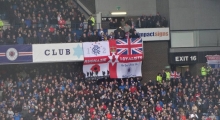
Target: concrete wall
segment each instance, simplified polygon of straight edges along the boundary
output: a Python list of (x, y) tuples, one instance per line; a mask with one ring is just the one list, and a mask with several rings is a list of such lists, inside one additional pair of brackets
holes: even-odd
[(156, 13), (156, 0), (97, 0), (95, 1), (96, 5), (96, 12), (102, 12), (102, 16), (105, 17), (111, 17), (111, 12), (116, 12), (117, 10), (117, 6), (120, 6), (120, 10), (118, 11), (125, 11), (127, 12), (127, 16), (139, 16), (143, 14), (148, 15), (150, 14), (155, 15)]
[(169, 0), (156, 0), (156, 8), (157, 12), (159, 12), (164, 18), (165, 16), (168, 21), (169, 19)]
[(158, 42), (144, 42), (144, 59), (142, 69), (143, 79), (144, 81), (148, 81), (149, 79), (154, 80), (155, 80), (158, 73), (158, 72), (162, 72), (162, 70), (166, 68), (164, 67), (169, 65), (168, 60), (168, 41), (160, 41)]
[(200, 29), (220, 29), (220, 13), (219, 15), (220, 7), (220, 1), (218, 0), (169, 0), (169, 2), (170, 28), (172, 30), (181, 30)]

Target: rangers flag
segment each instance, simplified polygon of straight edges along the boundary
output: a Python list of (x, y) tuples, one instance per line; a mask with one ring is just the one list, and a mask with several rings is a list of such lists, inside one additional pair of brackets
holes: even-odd
[(0, 48), (0, 60), (1, 64), (14, 63), (18, 63), (33, 62), (32, 53), (32, 45), (2, 45)]
[(100, 42), (91, 42), (83, 43), (84, 57), (84, 62), (83, 69), (84, 73), (87, 78), (96, 77), (101, 78), (102, 76), (106, 76), (110, 75), (110, 78), (126, 78), (142, 76), (141, 70), (143, 55), (142, 39), (140, 38), (129, 38), (127, 39), (113, 39), (108, 41)]

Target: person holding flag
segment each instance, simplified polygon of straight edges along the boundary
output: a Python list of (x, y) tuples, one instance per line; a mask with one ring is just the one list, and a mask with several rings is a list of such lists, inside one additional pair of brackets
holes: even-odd
[(170, 77), (172, 80), (171, 81), (171, 85), (174, 85), (176, 81), (175, 80), (179, 78), (180, 78), (180, 73), (179, 73), (176, 71), (171, 71)]

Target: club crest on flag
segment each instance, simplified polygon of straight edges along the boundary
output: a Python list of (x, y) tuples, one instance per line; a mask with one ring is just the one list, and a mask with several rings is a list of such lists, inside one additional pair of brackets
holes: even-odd
[(6, 52), (6, 56), (8, 60), (13, 61), (17, 59), (18, 55), (18, 51), (14, 48), (9, 48)]
[(98, 45), (94, 45), (92, 49), (93, 54), (97, 55), (100, 54), (100, 47)]

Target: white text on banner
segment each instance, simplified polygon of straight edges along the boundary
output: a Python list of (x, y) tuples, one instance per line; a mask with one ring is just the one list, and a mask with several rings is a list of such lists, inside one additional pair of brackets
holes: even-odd
[(33, 47), (33, 62), (57, 62), (74, 61), (83, 61), (84, 59), (82, 45), (82, 43), (65, 43), (61, 44), (34, 44)]
[[(139, 34), (143, 41), (155, 41), (166, 40), (170, 40), (170, 35), (169, 28), (137, 28), (136, 30), (138, 34)], [(109, 35), (112, 31), (113, 33), (115, 29), (108, 29), (108, 33)]]

